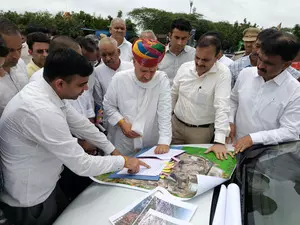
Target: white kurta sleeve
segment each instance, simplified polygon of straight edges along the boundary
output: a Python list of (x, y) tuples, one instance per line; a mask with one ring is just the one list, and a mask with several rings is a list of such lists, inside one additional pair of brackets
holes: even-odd
[(158, 107), (158, 112), (157, 110), (158, 117), (159, 135), (159, 139), (158, 144), (163, 144), (170, 145), (172, 137), (171, 115), (172, 114), (171, 95), (170, 85), (169, 80), (165, 77), (162, 82), (159, 96)]
[(269, 130), (256, 132), (257, 133), (251, 133), (250, 135), (254, 144), (259, 144), (270, 145), (277, 144), (283, 142), (299, 140), (300, 130), (300, 95), (298, 91), (298, 94), (290, 101), (279, 120), (280, 126), (278, 129)]
[(174, 111), (175, 106), (177, 102), (179, 93), (179, 80), (181, 76), (180, 77), (181, 71), (180, 67), (175, 77), (173, 80), (173, 84), (171, 88), (171, 92), (172, 106), (171, 104), (172, 108), (172, 111)]
[(226, 136), (229, 134), (229, 118), (230, 108), (229, 103), (230, 99), (231, 83), (231, 75), (229, 70), (222, 74), (215, 87), (214, 105), (215, 111), (215, 142), (226, 144), (225, 143)]
[[(29, 115), (27, 117), (23, 122), (24, 131), (32, 140), (45, 149), (53, 154), (62, 161), (62, 163), (78, 175), (85, 176), (94, 176), (122, 169), (124, 165), (124, 158), (121, 156), (94, 156), (88, 155), (78, 143), (76, 138), (72, 137), (69, 127), (69, 120), (72, 124), (72, 132), (82, 129), (79, 133), (88, 139), (93, 139), (95, 143), (101, 143), (101, 147), (109, 148), (113, 147), (106, 138), (106, 137), (99, 132), (85, 117), (78, 113), (74, 108), (71, 113), (67, 113), (67, 117), (71, 116), (71, 115), (76, 117), (72, 119), (68, 118), (68, 123), (62, 113), (59, 113), (50, 109), (40, 109), (37, 113)], [(74, 127), (74, 123), (78, 123), (78, 125)]]
[(120, 113), (118, 109), (118, 98), (117, 93), (118, 95), (117, 86), (117, 79), (114, 79), (117, 77), (113, 77), (113, 78), (104, 97), (103, 105), (104, 109), (104, 113), (107, 117), (108, 118), (108, 122), (113, 126), (115, 126), (123, 117)]

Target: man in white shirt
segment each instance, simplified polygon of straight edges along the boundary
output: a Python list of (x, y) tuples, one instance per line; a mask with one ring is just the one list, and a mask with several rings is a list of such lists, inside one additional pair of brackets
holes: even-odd
[[(279, 32), (278, 30), (271, 28), (267, 29), (266, 29), (260, 32), (254, 45), (254, 49), (255, 49), (257, 56), (260, 49), (261, 44), (264, 40), (264, 39), (268, 38), (268, 36), (272, 35)], [(298, 71), (294, 68), (291, 66), (290, 65), (287, 69), (287, 70), (295, 79), (299, 79), (300, 77), (300, 71)], [(294, 61), (297, 57), (296, 55), (296, 58), (292, 60)], [(256, 67), (256, 64), (255, 65)]]
[(247, 68), (241, 71), (235, 86), (232, 91), (230, 104), (231, 108), (230, 118), (231, 126), (230, 136), (232, 140), (236, 137), (235, 149), (235, 153), (241, 152), (255, 144), (265, 144), (263, 145), (276, 144), (282, 142), (298, 140), (300, 132), (300, 85), (298, 81), (291, 76), (287, 69), (298, 52), (300, 47), (295, 38), (287, 34), (282, 34), (281, 32), (277, 32), (263, 40), (259, 49), (257, 67)]
[(5, 61), (2, 67), (5, 72), (0, 78), (0, 118), (3, 112), (3, 111), (7, 104), (12, 98), (14, 96), (28, 83), (28, 77), (25, 64), (22, 59), (20, 59), (22, 47), (22, 40), (20, 32), (17, 27), (17, 26), (7, 19), (3, 18), (0, 21), (0, 34), (4, 40), (9, 51), (9, 53), (5, 59)]
[(169, 81), (166, 74), (161, 71), (157, 71), (157, 65), (162, 59), (165, 53), (165, 47), (157, 41), (146, 39), (138, 39), (135, 43), (132, 50), (134, 57), (134, 69), (127, 70), (119, 72), (114, 76), (108, 89), (103, 102), (105, 115), (107, 115), (109, 124), (116, 127), (115, 133), (111, 134), (113, 136), (112, 141), (123, 154), (128, 155), (136, 154), (136, 150), (146, 147), (151, 147), (157, 145), (155, 152), (160, 153), (168, 152), (172, 134), (171, 125), (171, 98)]
[[(133, 172), (137, 172), (140, 165), (148, 166), (137, 159), (120, 156), (118, 151), (94, 125), (62, 99), (75, 99), (87, 89), (88, 76), (92, 73), (93, 68), (83, 56), (71, 49), (58, 49), (50, 52), (46, 59), (44, 70), (43, 79), (37, 82), (32, 82), (20, 91), (8, 104), (0, 120), (0, 140), (1, 158), (5, 184), (4, 191), (0, 196), (4, 213), (13, 224), (17, 225), (46, 224), (52, 224), (56, 217), (57, 205), (55, 197), (55, 188), (64, 164), (75, 173), (82, 176), (93, 176), (122, 169), (124, 166)], [(86, 154), (72, 134), (83, 139), (104, 150), (105, 153), (113, 156), (93, 156)]]
[[(76, 99), (74, 100), (67, 100), (65, 101), (69, 101), (72, 106), (80, 113), (84, 115), (92, 121), (90, 122), (94, 122), (95, 115), (94, 110), (93, 99), (90, 93), (90, 91), (86, 91)], [(70, 48), (77, 52), (77, 53), (82, 54), (82, 50), (80, 46), (76, 41), (69, 37), (65, 36), (57, 36), (51, 40), (51, 43), (49, 48), (50, 52), (60, 48)], [(40, 69), (31, 76), (30, 81), (31, 82), (35, 81), (39, 81), (43, 78), (43, 74), (44, 70)], [(90, 83), (90, 78), (92, 77), (89, 77), (89, 81), (88, 86)], [(86, 56), (87, 60), (89, 60)]]
[(228, 123), (230, 110), (229, 106), (231, 74), (228, 67), (217, 61), (221, 46), (220, 40), (215, 36), (208, 36), (204, 35), (199, 38), (196, 50), (195, 61), (185, 63), (179, 69), (173, 83), (172, 92), (172, 107), (174, 111), (172, 119), (172, 125), (173, 135), (172, 144), (193, 144), (210, 143), (214, 135), (214, 144), (207, 152), (213, 151), (219, 159), (227, 158), (227, 150), (225, 144), (225, 139), (229, 132), (229, 128)]
[(166, 48), (166, 53), (164, 58), (159, 65), (158, 69), (165, 72), (168, 76), (172, 87), (174, 78), (179, 68), (183, 63), (188, 62), (193, 60), (195, 55), (195, 48), (188, 46), (187, 43), (189, 39), (192, 28), (191, 24), (187, 20), (183, 19), (177, 19), (172, 22), (171, 27), (169, 34), (169, 38), (170, 42)]
[[(133, 68), (133, 63), (131, 62), (124, 61), (120, 59), (120, 49), (118, 49), (118, 45), (116, 40), (110, 37), (106, 37), (101, 39), (99, 43), (99, 47), (101, 58), (103, 63), (96, 68), (95, 69), (95, 80), (94, 91), (93, 95), (96, 106), (96, 112), (98, 112), (97, 118), (98, 122), (101, 122), (102, 118), (100, 120), (100, 115), (103, 114), (103, 100), (106, 93), (109, 85), (115, 73), (125, 70)], [(107, 129), (106, 121), (104, 118), (103, 125)]]
[(132, 61), (132, 57), (133, 58), (131, 47), (132, 49), (132, 44), (128, 41), (125, 39), (126, 33), (126, 25), (124, 20), (120, 18), (114, 18), (111, 22), (109, 29), (110, 33), (111, 33), (111, 37), (115, 39), (116, 40), (118, 44), (118, 48), (120, 49), (120, 59), (124, 61)]
[[(218, 61), (229, 67), (233, 62), (233, 60), (232, 60), (223, 54), (223, 50), (221, 50), (218, 55)], [(210, 36), (214, 36), (218, 38), (221, 42), (221, 46), (223, 47), (223, 43), (222, 43), (223, 38), (221, 34), (221, 33), (214, 31), (210, 31), (208, 32), (207, 32), (203, 35)]]

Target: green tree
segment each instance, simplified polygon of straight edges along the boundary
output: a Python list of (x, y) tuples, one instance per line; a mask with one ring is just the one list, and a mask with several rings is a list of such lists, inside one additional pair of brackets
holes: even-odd
[(300, 41), (300, 25), (298, 24), (296, 24), (292, 30), (293, 34), (296, 36), (299, 41)]
[(197, 13), (192, 14), (178, 13), (167, 12), (167, 11), (151, 8), (137, 8), (128, 13), (129, 17), (135, 21), (138, 27), (144, 30), (146, 29), (150, 29), (154, 31), (154, 33), (159, 34), (167, 34), (170, 30), (170, 25), (173, 20), (177, 18), (184, 18), (191, 22), (194, 26), (196, 24), (198, 20), (202, 18), (202, 15)]

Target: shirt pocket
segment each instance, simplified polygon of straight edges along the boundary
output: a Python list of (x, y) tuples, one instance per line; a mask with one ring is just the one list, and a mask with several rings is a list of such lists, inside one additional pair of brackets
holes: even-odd
[(196, 97), (196, 103), (198, 104), (202, 104), (203, 105), (207, 103), (207, 99), (208, 97), (206, 93), (202, 93), (200, 92), (199, 94), (199, 91)]
[(270, 99), (264, 103), (263, 103), (261, 108), (259, 111), (259, 115), (261, 119), (265, 123), (273, 125), (277, 123), (281, 112), (282, 112), (283, 106), (274, 98), (272, 99)]

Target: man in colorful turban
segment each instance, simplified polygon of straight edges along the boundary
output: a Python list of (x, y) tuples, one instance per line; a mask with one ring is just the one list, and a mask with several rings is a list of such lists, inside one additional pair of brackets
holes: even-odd
[(148, 147), (157, 146), (155, 150), (156, 154), (168, 152), (172, 136), (171, 121), (171, 103), (170, 84), (166, 73), (157, 70), (158, 64), (163, 58), (165, 53), (165, 46), (156, 40), (144, 39), (138, 39), (132, 46), (134, 69), (119, 72), (115, 74), (104, 98), (104, 111), (108, 118), (108, 122), (116, 129), (110, 134), (112, 141), (124, 155), (133, 155), (138, 150), (144, 147)]

